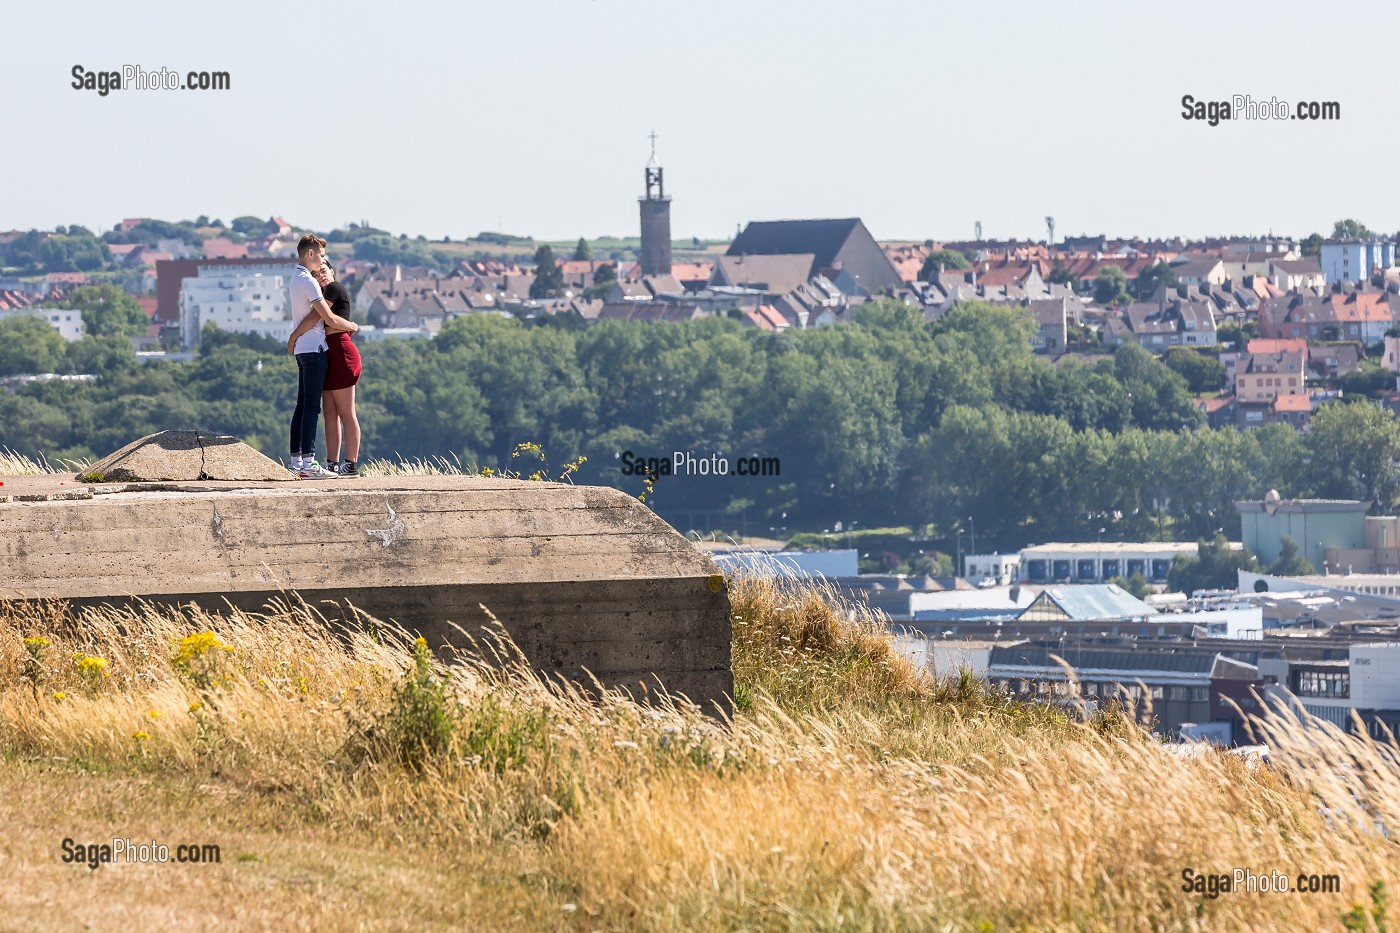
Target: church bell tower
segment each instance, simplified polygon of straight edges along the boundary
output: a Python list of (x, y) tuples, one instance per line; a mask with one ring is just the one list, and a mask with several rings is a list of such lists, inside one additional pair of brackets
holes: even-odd
[(670, 212), (670, 198), (664, 193), (663, 170), (657, 160), (655, 148), (656, 135), (654, 131), (650, 134), (652, 147), (650, 158), (645, 169), (645, 197), (639, 198), (641, 231), (640, 267), (643, 275), (655, 275), (670, 274), (672, 267), (672, 257)]

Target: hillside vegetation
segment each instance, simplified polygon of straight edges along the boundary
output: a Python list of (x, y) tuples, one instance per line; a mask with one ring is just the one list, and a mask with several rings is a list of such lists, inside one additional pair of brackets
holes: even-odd
[[(575, 480), (641, 494), (647, 481), (636, 461), (725, 456), (730, 477), (661, 473), (649, 501), (664, 516), (696, 524), (696, 530), (781, 534), (853, 527), (909, 526), (934, 549), (954, 553), (957, 531), (974, 531), (979, 548), (1005, 553), (1046, 541), (1239, 538), (1237, 502), (1277, 490), (1286, 497), (1369, 498), (1382, 514), (1400, 499), (1400, 418), (1365, 401), (1328, 404), (1317, 411), (1306, 434), (1280, 423), (1249, 431), (1207, 428), (1182, 376), (1134, 344), (1088, 361), (1050, 362), (1030, 351), (1031, 321), (1023, 309), (969, 303), (933, 323), (896, 301), (862, 305), (849, 323), (774, 335), (723, 318), (660, 325), (552, 317), (540, 325), (475, 314), (446, 323), (435, 340), (366, 341), (358, 402), (366, 458), (452, 458), (468, 467), (510, 468), (520, 443), (539, 444), (558, 463), (588, 458)], [(154, 431), (186, 426), (230, 434), (273, 456), (284, 456), (287, 419), (295, 401), (296, 365), (281, 345), (212, 331), (194, 362), (141, 365), (92, 345), (69, 359), (52, 329), (47, 353), (13, 322), (0, 322), (0, 374), (93, 366), (95, 382), (32, 382), (0, 395), (0, 447), (52, 461), (96, 459)], [(740, 457), (772, 462), (757, 475), (736, 475)]]
[[(1177, 758), (1128, 721), (1107, 715), (1084, 720), (985, 693), (970, 677), (936, 684), (898, 655), (881, 626), (813, 587), (743, 577), (732, 581), (736, 710), (731, 722), (675, 700), (647, 707), (615, 694), (591, 703), (573, 690), (540, 682), (522, 666), (439, 652), (378, 621), (341, 638), (295, 600), (261, 615), (0, 605), (0, 865), (0, 928), (265, 928), (364, 929), (1077, 929), (1382, 929), (1397, 922), (1385, 899), (1400, 877), (1395, 847), (1375, 826), (1400, 826), (1400, 772), (1393, 748), (1279, 719), (1269, 735), (1274, 764), (1253, 767), (1226, 753)], [(61, 841), (104, 842), (217, 843), (219, 864), (64, 864)], [(1182, 870), (1229, 871), (1338, 874), (1340, 894), (1183, 893)]]

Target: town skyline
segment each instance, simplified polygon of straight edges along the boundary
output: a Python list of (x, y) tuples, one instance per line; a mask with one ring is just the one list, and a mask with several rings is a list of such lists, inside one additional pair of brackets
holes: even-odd
[[(1047, 214), (1067, 233), (1202, 238), (1233, 229), (1301, 238), (1349, 215), (1380, 231), (1400, 228), (1400, 194), (1366, 171), (1334, 169), (1338, 148), (1362, 136), (1385, 145), (1386, 129), (1371, 122), (1388, 104), (1381, 70), (1356, 55), (1340, 70), (1333, 55), (1271, 55), (1297, 46), (1299, 22), (1317, 49), (1355, 47), (1352, 20), (1322, 18), (1300, 3), (1184, 6), (1180, 22), (1202, 17), (1200, 39), (1163, 35), (1152, 11), (1100, 3), (1076, 12), (1071, 42), (1063, 11), (1010, 1), (995, 19), (963, 8), (916, 15), (896, 3), (867, 3), (858, 15), (831, 0), (818, 0), (797, 20), (771, 4), (752, 9), (721, 1), (704, 17), (627, 0), (580, 3), (557, 0), (528, 25), (506, 8), (463, 9), (411, 2), (374, 44), (365, 40), (379, 18), (371, 6), (350, 3), (300, 29), (278, 6), (255, 2), (227, 21), (218, 10), (79, 4), (61, 18), (44, 7), (15, 10), (15, 31), (28, 37), (0, 67), (11, 126), (40, 128), (57, 115), (78, 130), (78, 145), (33, 137), (0, 153), (0, 173), (26, 182), (12, 190), (0, 226), (44, 229), (77, 222), (97, 231), (131, 215), (182, 217), (281, 213), (321, 230), (361, 217), (395, 233), (461, 239), (487, 229), (548, 240), (632, 234), (653, 129), (674, 200), (673, 227), (681, 235), (725, 239), (748, 220), (860, 216), (882, 240), (970, 239), (979, 220), (988, 239), (1041, 240)], [(228, 91), (99, 93), (71, 88), (71, 68), (112, 69), (127, 65), (227, 71)], [(1181, 99), (1187, 95), (1210, 102), (1236, 95), (1340, 103), (1338, 122), (1205, 122), (1183, 119)], [(1358, 14), (1377, 33), (1400, 24), (1400, 11), (1374, 4)], [(1146, 65), (1139, 47), (1157, 35), (1175, 66)], [(1235, 38), (1251, 52), (1227, 56), (1207, 37)], [(292, 130), (300, 122), (311, 131), (305, 148)]]

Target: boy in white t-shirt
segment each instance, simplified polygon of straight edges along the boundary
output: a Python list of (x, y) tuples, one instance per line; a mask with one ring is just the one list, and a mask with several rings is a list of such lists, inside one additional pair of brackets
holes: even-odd
[(322, 392), (327, 366), (326, 330), (353, 333), (359, 329), (357, 325), (332, 313), (313, 274), (323, 264), (326, 241), (314, 235), (305, 235), (298, 243), (298, 264), (288, 285), (294, 330), (288, 341), (288, 352), (296, 356), (299, 376), (297, 400), (290, 426), (291, 469), (303, 478), (330, 478), (337, 475), (322, 468), (315, 458), (316, 433), (321, 409)]

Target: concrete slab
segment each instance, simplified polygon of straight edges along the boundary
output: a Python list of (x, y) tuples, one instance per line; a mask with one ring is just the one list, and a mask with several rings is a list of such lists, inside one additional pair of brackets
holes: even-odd
[(195, 430), (169, 430), (146, 436), (102, 459), (83, 475), (97, 478), (97, 482), (187, 481), (212, 480), (237, 481), (296, 481), (294, 477), (282, 466), (234, 437)]
[(437, 645), (463, 643), (458, 627), (478, 636), (489, 629), (489, 609), (535, 667), (582, 682), (595, 674), (605, 685), (654, 690), (658, 682), (704, 705), (728, 707), (731, 690), (729, 601), (715, 563), (634, 498), (614, 489), (476, 477), (369, 477), (315, 481), (232, 482), (210, 480), (84, 484), (56, 477), (0, 477), (0, 598), (64, 598), (80, 604), (123, 604), (136, 600), (256, 610), (294, 591), (336, 622), (354, 617), (355, 610), (399, 622)]

